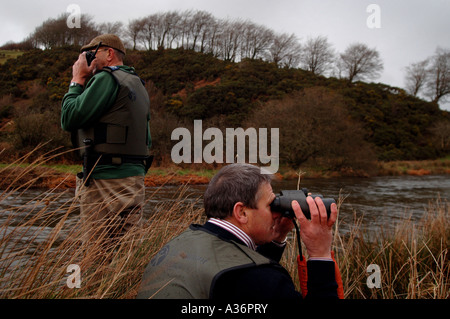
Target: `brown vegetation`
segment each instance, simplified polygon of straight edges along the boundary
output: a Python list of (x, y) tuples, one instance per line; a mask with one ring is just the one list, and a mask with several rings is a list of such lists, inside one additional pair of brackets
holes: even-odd
[[(47, 193), (23, 205), (1, 208), (0, 212), (4, 219), (0, 228), (0, 233), (5, 234), (0, 239), (0, 298), (134, 298), (137, 293), (145, 266), (164, 244), (184, 230), (192, 223), (204, 223), (203, 209), (195, 207), (195, 202), (187, 201), (184, 188), (180, 188), (178, 197), (169, 203), (158, 205), (156, 212), (149, 217), (141, 228), (134, 228), (106, 255), (100, 245), (93, 244), (88, 254), (84, 254), (78, 239), (84, 230), (76, 215), (77, 205), (72, 201), (61, 203), (58, 192)], [(362, 227), (362, 219), (340, 220), (336, 223), (333, 247), (343, 280), (345, 297), (349, 299), (370, 298), (397, 299), (449, 299), (450, 269), (448, 247), (450, 240), (450, 205), (438, 198), (435, 202), (430, 202), (424, 213), (424, 218), (417, 223), (407, 219), (400, 224), (371, 232)], [(297, 254), (296, 242), (293, 235), (288, 243), (282, 262), (296, 283), (298, 282), (295, 258)], [(381, 267), (381, 287), (370, 289), (367, 285), (367, 266), (375, 263)], [(69, 288), (69, 265), (78, 265), (81, 271), (80, 288)], [(0, 201), (13, 197), (20, 200), (20, 194), (13, 191), (0, 192)], [(351, 224), (351, 232), (340, 234), (339, 227), (344, 223)], [(339, 207), (344, 199), (339, 198)]]
[(286, 161), (287, 166), (296, 167), (313, 162), (316, 167), (325, 166), (330, 172), (340, 172), (347, 174), (360, 170), (370, 174), (376, 157), (372, 146), (363, 139), (363, 129), (357, 122), (351, 121), (342, 95), (325, 88), (314, 87), (305, 89), (301, 92), (297, 92), (281, 100), (271, 101), (254, 112), (253, 116), (248, 121), (249, 125), (256, 127), (280, 127), (280, 157)]
[[(7, 187), (16, 189), (31, 188), (56, 189), (74, 189), (76, 186), (76, 177), (74, 174), (61, 172), (49, 167), (26, 167), (12, 166), (0, 170), (0, 189), (3, 189)], [(193, 174), (179, 175), (175, 173), (169, 173), (164, 175), (158, 174), (152, 174), (151, 172), (145, 176), (145, 185), (149, 187), (165, 185), (189, 185), (206, 184), (210, 181), (208, 177)]]

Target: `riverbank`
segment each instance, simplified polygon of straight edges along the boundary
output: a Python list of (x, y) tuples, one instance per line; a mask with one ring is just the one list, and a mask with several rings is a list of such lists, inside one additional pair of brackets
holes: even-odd
[[(66, 166), (54, 165), (37, 166), (29, 165), (12, 165), (0, 167), (0, 189), (14, 189), (35, 188), (58, 189), (68, 189), (76, 187), (76, 172), (81, 171), (81, 166), (73, 165)], [(150, 169), (145, 178), (145, 185), (149, 187), (167, 185), (188, 185), (207, 184), (215, 171), (176, 170), (172, 169), (157, 168), (155, 169)]]
[[(303, 179), (314, 178), (361, 177), (414, 175), (417, 176), (443, 174), (450, 174), (450, 157), (435, 160), (383, 162), (377, 163), (376, 173), (368, 174), (367, 172), (350, 169), (345, 169), (337, 171), (322, 170), (316, 167), (305, 167), (296, 171), (291, 168), (281, 167), (276, 176), (281, 179), (298, 179), (299, 173)], [(0, 189), (22, 188), (37, 188), (62, 189), (75, 188), (76, 182), (76, 173), (82, 170), (80, 165), (47, 164), (43, 165), (25, 164), (0, 164)], [(174, 165), (167, 167), (151, 167), (145, 178), (145, 185), (148, 187), (166, 185), (192, 185), (207, 184), (211, 178), (215, 175), (218, 169), (204, 169), (182, 168)]]
[[(182, 232), (192, 223), (205, 223), (204, 210), (188, 199), (185, 193), (179, 192), (175, 200), (161, 202), (159, 208), (138, 228), (131, 228), (121, 241), (115, 242), (111, 248), (106, 250), (102, 237), (107, 233), (102, 231), (97, 241), (93, 241), (87, 252), (78, 240), (84, 235), (86, 225), (82, 223), (75, 212), (76, 206), (74, 201), (61, 199), (62, 192), (54, 191), (36, 199), (19, 201), (0, 210), (0, 233), (5, 234), (0, 241), (3, 248), (0, 260), (0, 298), (7, 299), (135, 299), (146, 266), (167, 242)], [(450, 265), (448, 261), (448, 246), (450, 242), (450, 207), (446, 201), (438, 199), (424, 207), (424, 216), (419, 220), (390, 220), (388, 228), (378, 227), (375, 232), (368, 229), (364, 220), (371, 216), (356, 214), (348, 221), (341, 215), (335, 225), (332, 247), (341, 274), (346, 299), (449, 299)], [(299, 285), (296, 259), (299, 251), (295, 237), (290, 235), (280, 264), (287, 269), (298, 290)], [(69, 266), (77, 266), (80, 272), (78, 277)], [(370, 266), (378, 266), (379, 272), (368, 271)], [(343, 231), (347, 221), (351, 223), (350, 231)], [(79, 284), (76, 289), (72, 289), (77, 279)], [(26, 192), (18, 193), (17, 200)], [(157, 197), (158, 190), (150, 196)]]

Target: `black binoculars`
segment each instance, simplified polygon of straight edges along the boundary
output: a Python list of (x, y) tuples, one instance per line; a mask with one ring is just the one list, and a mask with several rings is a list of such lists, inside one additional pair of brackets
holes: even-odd
[(318, 194), (314, 195), (310, 194), (307, 188), (303, 188), (300, 190), (282, 190), (276, 197), (270, 205), (272, 211), (281, 213), (283, 217), (287, 217), (292, 219), (295, 218), (295, 214), (292, 208), (291, 202), (295, 199), (299, 204), (303, 213), (307, 219), (311, 219), (309, 207), (305, 197), (310, 196), (314, 199), (317, 197), (321, 198), (326, 208), (327, 214), (328, 219), (331, 213), (330, 207), (332, 203), (337, 203), (333, 198), (323, 198), (323, 196)]
[(89, 51), (86, 52), (86, 59), (88, 67), (91, 65), (92, 61), (96, 58), (96, 54), (98, 50), (102, 43), (101, 41), (97, 46), (95, 52)]

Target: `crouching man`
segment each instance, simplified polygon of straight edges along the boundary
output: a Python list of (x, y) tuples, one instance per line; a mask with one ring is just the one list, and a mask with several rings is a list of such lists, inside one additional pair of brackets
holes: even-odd
[[(261, 173), (261, 168), (248, 164), (231, 164), (221, 169), (212, 179), (204, 195), (204, 206), (208, 221), (203, 225), (192, 224), (188, 229), (165, 245), (149, 263), (145, 270), (137, 298), (190, 299), (244, 299), (274, 299), (287, 298), (302, 299), (301, 294), (296, 289), (288, 271), (279, 264), (286, 244), (286, 237), (293, 227), (292, 221), (271, 210), (270, 205), (275, 197), (271, 185), (271, 175)], [(305, 298), (337, 298), (337, 284), (335, 278), (335, 265), (331, 257), (332, 228), (337, 216), (337, 204), (332, 204), (330, 218), (327, 218), (326, 210), (320, 198), (313, 199), (308, 196), (307, 201), (310, 209), (311, 220), (306, 219), (297, 202), (293, 201), (292, 206), (300, 225), (302, 239), (308, 251), (308, 294)]]

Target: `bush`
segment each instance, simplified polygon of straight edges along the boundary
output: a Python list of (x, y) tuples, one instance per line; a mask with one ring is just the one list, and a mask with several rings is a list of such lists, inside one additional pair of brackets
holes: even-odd
[(49, 143), (41, 148), (41, 151), (49, 151), (61, 146), (71, 148), (70, 135), (62, 130), (60, 124), (60, 102), (51, 102), (47, 93), (43, 92), (36, 97), (30, 106), (15, 107), (14, 119), (14, 130), (11, 135), (11, 140), (15, 149), (21, 154), (27, 153), (42, 143)]
[(306, 89), (300, 92), (296, 92), (281, 100), (269, 102), (254, 112), (246, 125), (256, 127), (280, 128), (280, 161), (292, 167), (298, 167), (309, 161), (321, 162), (328, 170), (340, 170), (348, 168), (370, 170), (376, 157), (369, 144), (364, 141), (364, 131), (358, 123), (350, 120), (342, 97), (338, 94), (324, 88), (317, 87)]

